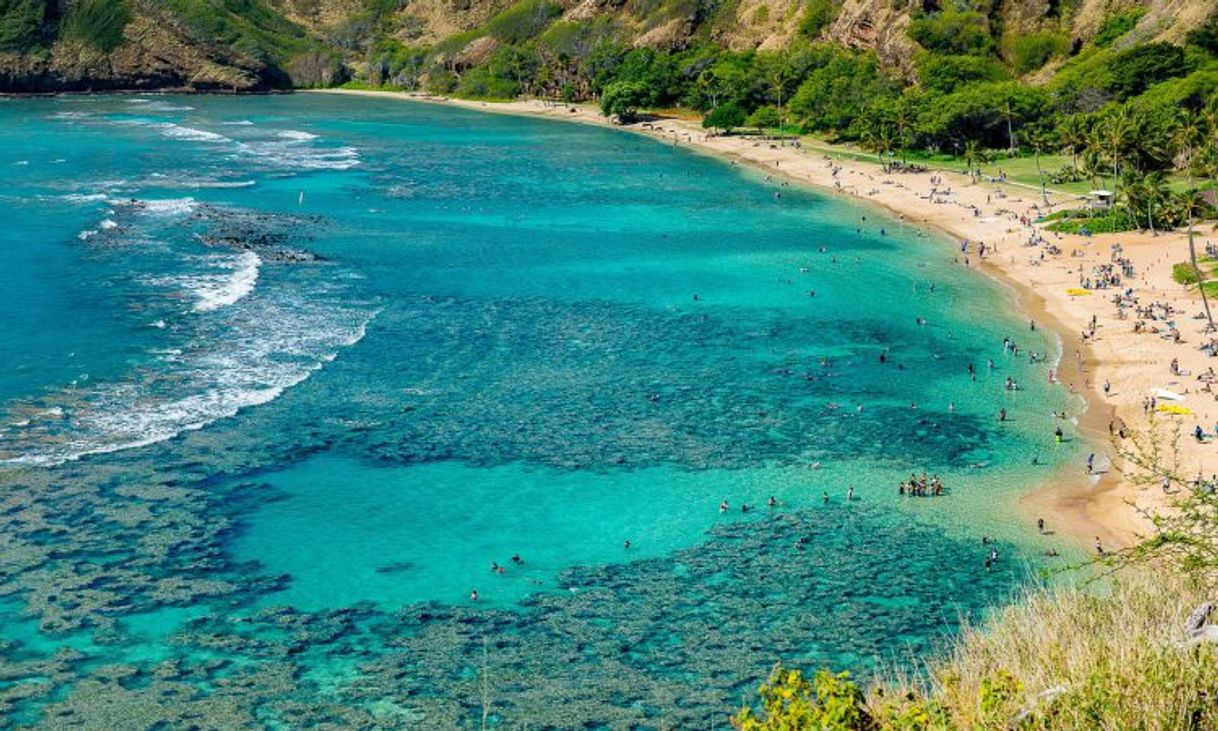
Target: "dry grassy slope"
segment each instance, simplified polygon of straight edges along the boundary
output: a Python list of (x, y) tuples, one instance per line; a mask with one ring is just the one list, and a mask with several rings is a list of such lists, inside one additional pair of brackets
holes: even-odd
[(1084, 0), (1074, 18), (1073, 27), (1076, 37), (1090, 38), (1099, 30), (1105, 18), (1117, 12), (1143, 6), (1147, 11), (1134, 30), (1122, 42), (1128, 44), (1157, 40), (1173, 42), (1181, 42), (1189, 30), (1198, 27), (1218, 13), (1218, 0)]

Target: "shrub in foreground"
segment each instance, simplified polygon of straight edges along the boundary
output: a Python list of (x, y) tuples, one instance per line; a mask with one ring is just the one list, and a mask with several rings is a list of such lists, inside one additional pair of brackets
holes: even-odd
[(1174, 573), (1151, 580), (1125, 576), (1105, 586), (1037, 588), (1022, 600), (995, 613), (983, 626), (965, 629), (946, 658), (929, 666), (922, 679), (879, 682), (865, 694), (846, 676), (819, 671), (810, 683), (797, 671), (777, 667), (761, 690), (759, 705), (742, 709), (732, 720), (739, 731), (961, 731), (977, 729), (1039, 729), (1044, 731), (1086, 729), (1218, 729), (1218, 645), (1185, 643), (1184, 622), (1195, 607), (1212, 598), (1200, 585)]

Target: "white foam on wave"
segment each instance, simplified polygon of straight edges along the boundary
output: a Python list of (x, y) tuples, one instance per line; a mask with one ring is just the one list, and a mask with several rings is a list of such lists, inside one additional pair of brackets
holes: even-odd
[(232, 260), (218, 263), (219, 267), (230, 270), (223, 274), (205, 274), (192, 278), (185, 286), (198, 298), (193, 308), (197, 312), (210, 312), (232, 305), (246, 297), (255, 289), (260, 274), (261, 260), (254, 251), (244, 251)]
[(197, 206), (197, 201), (189, 196), (184, 198), (164, 199), (108, 199), (109, 204), (116, 207), (122, 207), (148, 215), (161, 216), (187, 215), (193, 212)]
[(108, 200), (109, 196), (103, 193), (98, 193), (94, 194), (67, 194), (59, 197), (62, 200), (71, 203), (80, 204), (104, 201)]
[(221, 123), (225, 126), (254, 126), (254, 122), (247, 120), (238, 120), (236, 121), (231, 121)]
[(198, 181), (187, 184), (187, 187), (199, 189), (241, 189), (255, 186), (258, 182), (254, 180), (246, 180), (244, 181)]
[(102, 220), (99, 226), (101, 230), (110, 230), (118, 227), (118, 223), (109, 218), (107, 218)]
[(281, 139), (299, 141), (308, 141), (317, 139), (318, 135), (303, 131), (295, 130), (285, 130), (278, 132), (277, 136)]
[[(306, 296), (257, 308), (235, 322), (231, 338), (209, 339), (205, 345), (169, 349), (157, 359), (169, 371), (121, 383), (100, 385), (61, 393), (68, 405), (43, 410), (24, 422), (0, 427), (0, 463), (49, 466), (95, 455), (148, 446), (238, 415), (242, 410), (266, 404), (305, 380), (335, 358), (338, 352), (359, 342), (366, 335), (368, 325), (379, 313), (364, 305), (352, 307), (330, 302), (316, 302)], [(171, 393), (157, 393), (157, 385), (167, 383)]]
[(238, 153), (255, 159), (276, 168), (303, 171), (328, 170), (346, 170), (354, 168), (361, 164), (360, 154), (357, 148), (349, 146), (337, 147), (327, 147), (315, 144), (316, 137), (306, 138), (302, 136), (283, 136), (289, 134), (307, 134), (309, 133), (281, 132), (273, 139), (238, 142)]
[(157, 128), (167, 137), (191, 141), (216, 142), (229, 142), (229, 138), (214, 132), (183, 126), (173, 123), (161, 123)]

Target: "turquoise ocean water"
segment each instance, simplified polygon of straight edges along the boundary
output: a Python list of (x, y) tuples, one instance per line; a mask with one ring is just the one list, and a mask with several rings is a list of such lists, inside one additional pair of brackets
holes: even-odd
[[(211, 726), (479, 728), (485, 710), (491, 728), (717, 728), (776, 659), (870, 673), (923, 658), (966, 616), (978, 616), (1029, 575), (1043, 546), (1013, 508), (1016, 498), (1076, 455), (1053, 444), (1051, 413), (1068, 403), (1025, 352), (1057, 353), (1051, 334), (1030, 331), (1006, 291), (953, 263), (954, 245), (838, 199), (814, 195), (679, 149), (609, 130), (389, 101), (302, 95), (282, 98), (84, 97), (0, 101), (1, 288), (0, 359), (0, 713), (11, 723), (121, 728), (133, 714), (173, 724), (204, 717)], [(947, 496), (899, 498), (896, 483), (922, 471), (943, 476)], [(986, 571), (982, 535), (1000, 539), (1001, 561)], [(1004, 336), (1020, 344), (1020, 357), (1003, 352)]]

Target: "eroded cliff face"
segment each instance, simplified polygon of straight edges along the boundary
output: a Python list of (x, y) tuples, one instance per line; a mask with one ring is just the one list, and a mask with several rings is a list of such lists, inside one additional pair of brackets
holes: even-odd
[(149, 3), (140, 5), (123, 31), (123, 43), (108, 53), (84, 42), (70, 39), (57, 39), (48, 47), (24, 53), (0, 53), (0, 91), (14, 93), (151, 89), (170, 89), (243, 92), (266, 90), (289, 83), (282, 73), (265, 63), (229, 47), (202, 44), (195, 40), (170, 16)]
[[(201, 43), (159, 0), (135, 0), (130, 3), (129, 21), (122, 29), (122, 42), (108, 52), (86, 41), (54, 35), (24, 52), (0, 51), (0, 93), (51, 93), (55, 91), (87, 91), (153, 89), (173, 89), (203, 91), (259, 91), (287, 87), (291, 82), (284, 72), (264, 61), (223, 44)], [(46, 27), (63, 15), (75, 0), (51, 0)]]
[[(1099, 32), (1106, 20), (1119, 13), (1141, 9), (1144, 13), (1132, 31), (1118, 42), (1118, 46), (1155, 41), (1181, 43), (1189, 31), (1202, 25), (1218, 13), (1218, 0), (1081, 0), (1072, 4), (1063, 0), (992, 0), (989, 15), (997, 33), (1005, 41), (1027, 34), (1044, 31), (1058, 32), (1079, 44), (1092, 40)], [(855, 47), (875, 50), (882, 62), (909, 72), (919, 47), (909, 37), (907, 31), (914, 13), (950, 6), (945, 0), (842, 0), (834, 20), (823, 33), (823, 37)]]

